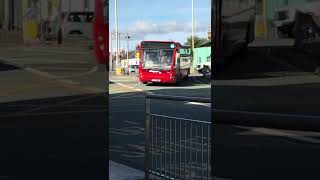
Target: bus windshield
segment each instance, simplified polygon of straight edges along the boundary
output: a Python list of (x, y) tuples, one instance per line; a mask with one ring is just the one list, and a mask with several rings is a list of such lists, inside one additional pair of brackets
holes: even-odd
[(142, 67), (145, 69), (153, 69), (164, 70), (168, 70), (171, 68), (173, 57), (173, 49), (145, 49), (143, 50)]

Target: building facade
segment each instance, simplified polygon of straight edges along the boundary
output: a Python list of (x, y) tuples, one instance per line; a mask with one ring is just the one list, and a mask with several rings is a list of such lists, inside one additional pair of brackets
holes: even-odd
[(22, 28), (21, 25), (22, 11), (21, 6), (22, 8), (22, 1), (24, 0), (0, 0), (0, 29), (11, 30), (18, 30)]
[(58, 15), (61, 3), (61, 12), (78, 11), (94, 11), (94, 0), (0, 0), (0, 31), (13, 31), (17, 32), (21, 34), (21, 38), (28, 41), (36, 41), (39, 36), (39, 27), (41, 22), (46, 21), (54, 21)]

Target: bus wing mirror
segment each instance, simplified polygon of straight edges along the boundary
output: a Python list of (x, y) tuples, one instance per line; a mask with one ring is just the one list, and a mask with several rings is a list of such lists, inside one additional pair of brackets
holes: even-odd
[(175, 64), (175, 66), (177, 69), (180, 65), (180, 58), (177, 58), (177, 60)]

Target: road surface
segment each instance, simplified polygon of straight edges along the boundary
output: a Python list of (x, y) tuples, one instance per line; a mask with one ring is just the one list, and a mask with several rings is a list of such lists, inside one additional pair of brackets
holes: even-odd
[(106, 179), (107, 162), (105, 158), (107, 141), (106, 136), (107, 103), (108, 99), (106, 91), (106, 72), (94, 70), (94, 61), (91, 57), (91, 52), (77, 46), (67, 47), (48, 46), (35, 47), (11, 46), (1, 46), (0, 51), (0, 109), (0, 147), (0, 179)]
[[(237, 111), (259, 113), (265, 114), (272, 113), (280, 117), (279, 113), (298, 117), (302, 116), (301, 121), (308, 119), (302, 117), (312, 115), (320, 120), (319, 114), (320, 100), (319, 96), (320, 80), (320, 76), (315, 73), (317, 63), (314, 63), (314, 58), (290, 48), (273, 49), (271, 52), (267, 49), (259, 48), (250, 49), (248, 56), (242, 57), (238, 57), (221, 67), (217, 73), (216, 78), (212, 84), (212, 91), (213, 107), (227, 111)], [(320, 133), (307, 131), (288, 131), (273, 129), (225, 125), (213, 125), (213, 159), (214, 157), (213, 169), (215, 176), (225, 177), (231, 179), (313, 179), (319, 178), (318, 170), (320, 159), (319, 151), (320, 147)], [(248, 120), (252, 115), (247, 115), (240, 120)], [(227, 120), (227, 116), (223, 117)]]
[[(177, 85), (169, 85), (153, 84), (147, 85), (140, 84), (136, 75), (121, 77), (110, 75), (109, 94), (110, 101), (109, 104), (109, 147), (110, 159), (121, 164), (133, 167), (140, 170), (144, 170), (144, 143), (145, 99), (146, 93), (162, 94), (175, 96), (200, 97), (211, 98), (210, 92), (211, 86), (193, 78), (192, 78)], [(160, 101), (158, 100), (151, 100), (151, 112), (163, 115), (175, 117), (195, 119), (205, 121), (210, 121), (211, 117), (210, 104), (194, 104), (186, 102)]]

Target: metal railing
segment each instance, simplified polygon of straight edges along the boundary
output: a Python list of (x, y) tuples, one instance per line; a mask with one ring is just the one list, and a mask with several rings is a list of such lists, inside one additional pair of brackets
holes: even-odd
[(149, 179), (151, 174), (161, 178), (174, 180), (179, 179), (188, 179), (192, 180), (203, 179), (211, 180), (211, 124), (210, 120), (206, 121), (176, 117), (152, 113), (150, 107), (151, 103), (151, 99), (156, 100), (189, 102), (206, 103), (212, 103), (210, 98), (185, 97), (177, 96), (153, 95), (146, 95), (145, 114), (146, 117), (145, 122), (145, 179)]

